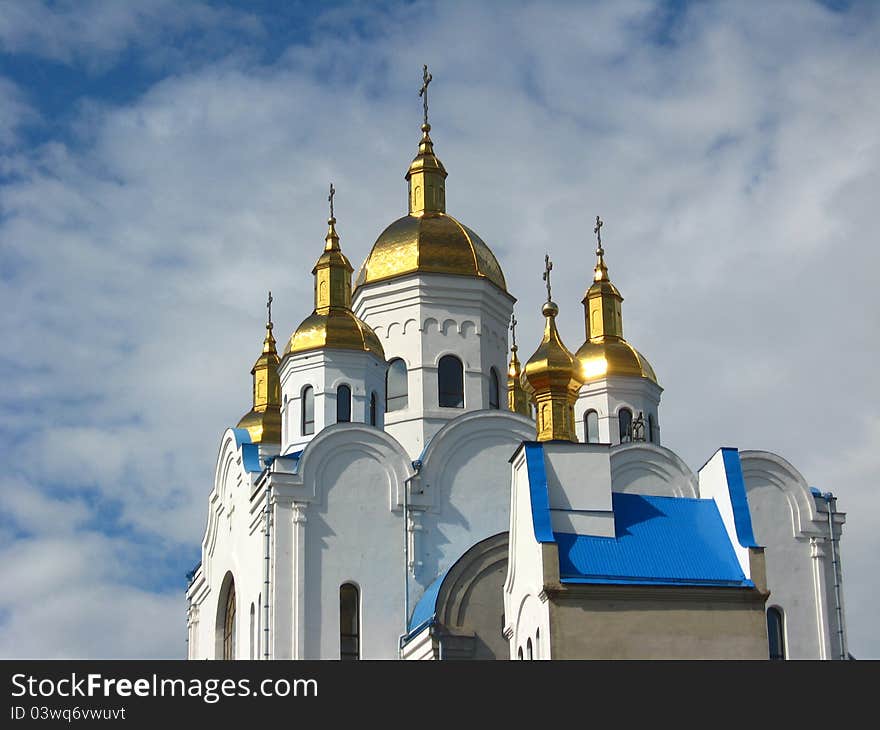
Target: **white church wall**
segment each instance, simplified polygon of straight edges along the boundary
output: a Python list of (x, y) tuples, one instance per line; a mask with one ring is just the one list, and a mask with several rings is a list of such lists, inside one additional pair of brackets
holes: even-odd
[(249, 624), (249, 611), (251, 603), (259, 605), (263, 579), (262, 567), (263, 561), (261, 521), (251, 502), (253, 486), (252, 474), (246, 471), (242, 459), (242, 451), (236, 443), (235, 432), (230, 428), (223, 436), (215, 474), (215, 484), (209, 499), (209, 516), (203, 543), (203, 562), (198, 574), (199, 581), (190, 586), (188, 594), (197, 610), (198, 623), (194, 644), (190, 649), (193, 658), (217, 658), (218, 650), (222, 653), (222, 644), (218, 636), (225, 612), (223, 585), (227, 573), (233, 576), (236, 604), (235, 654), (238, 659), (250, 657), (252, 636)]
[(697, 477), (683, 461), (672, 451), (659, 445), (642, 442), (635, 442), (620, 445), (611, 450), (611, 464), (612, 490), (616, 492), (661, 496), (698, 498), (699, 494)]
[[(837, 659), (841, 651), (834, 590), (827, 514), (820, 511), (805, 479), (792, 465), (777, 455), (768, 452), (744, 451), (739, 454), (756, 538), (764, 546), (768, 584), (771, 594), (766, 606), (781, 608), (784, 618), (786, 657), (794, 659)], [(836, 530), (840, 531), (846, 515), (837, 514), (834, 521)]]
[(581, 444), (558, 442), (547, 442), (543, 447), (545, 462), (551, 526), (554, 531), (610, 537), (615, 536), (615, 527), (611, 496), (612, 488), (609, 448), (607, 444)]
[(654, 443), (660, 444), (659, 402), (662, 390), (659, 386), (645, 378), (622, 376), (614, 376), (583, 384), (574, 407), (576, 432), (579, 441), (586, 442), (585, 415), (588, 410), (597, 410), (600, 443), (620, 444), (619, 413), (622, 408), (630, 408), (634, 419), (642, 412), (645, 422), (645, 438), (649, 439), (648, 426), (649, 414), (654, 420)]
[(526, 418), (505, 410), (483, 410), (462, 415), (439, 431), (425, 451), (418, 480), (413, 483), (413, 500), (413, 518), (417, 526), (413, 548), (415, 560), (412, 591), (413, 601), (417, 600), (434, 578), (455, 563), (464, 552), (479, 541), (508, 529), (510, 502), (510, 457), (523, 440), (534, 438), (534, 424)]
[[(413, 459), (417, 459), (429, 441), (446, 423), (467, 411), (488, 408), (489, 371), (494, 367), (498, 375), (502, 394), (506, 370), (507, 330), (514, 299), (485, 280), (464, 276), (418, 273), (359, 287), (353, 295), (353, 311), (365, 322), (373, 328), (382, 343), (388, 361), (399, 357), (407, 364), (409, 397), (408, 408), (386, 414), (386, 430), (402, 443)], [(464, 368), (464, 409), (440, 407), (438, 403), (437, 364), (444, 354), (453, 354), (461, 360)]]
[(511, 482), (508, 561), (508, 571), (504, 586), (504, 632), (510, 642), (510, 659), (527, 658), (528, 643), (532, 643), (533, 658), (551, 659), (551, 645), (549, 605), (543, 592), (544, 574), (542, 547), (536, 539), (532, 515), (532, 506), (525, 446), (516, 452), (511, 464)]

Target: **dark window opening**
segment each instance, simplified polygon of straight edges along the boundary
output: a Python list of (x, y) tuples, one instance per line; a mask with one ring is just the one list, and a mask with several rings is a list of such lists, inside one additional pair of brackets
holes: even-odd
[(337, 390), (337, 422), (351, 422), (351, 390), (349, 386), (345, 385), (340, 385)]
[(438, 367), (438, 399), (440, 407), (464, 408), (463, 379), (463, 367), (461, 362), (456, 356), (446, 355), (439, 360)]

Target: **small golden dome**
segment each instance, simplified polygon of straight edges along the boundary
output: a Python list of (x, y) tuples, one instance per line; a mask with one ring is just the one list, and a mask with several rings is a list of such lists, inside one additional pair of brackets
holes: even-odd
[(598, 342), (586, 341), (575, 354), (581, 365), (583, 377), (587, 383), (610, 376), (620, 375), (642, 377), (646, 378), (658, 385), (657, 378), (652, 367), (646, 358), (627, 342), (623, 339), (615, 340), (608, 339)]
[(272, 296), (270, 291), (267, 304), (268, 318), (262, 351), (251, 371), (253, 378), (253, 408), (239, 420), (236, 428), (244, 428), (248, 430), (252, 442), (257, 444), (266, 442), (279, 443), (281, 439), (280, 390), (280, 381), (277, 369), (280, 362), (276, 351), (276, 341), (273, 335), (273, 325), (271, 315)]
[(284, 351), (284, 355), (320, 348), (333, 348), (369, 351), (384, 360), (385, 356), (381, 343), (373, 330), (349, 309), (340, 307), (333, 307), (324, 312), (314, 312), (302, 322), (290, 338)]
[(427, 272), (485, 278), (503, 291), (507, 292), (505, 279), (500, 266), (489, 248), (476, 233), (446, 213), (426, 213), (419, 216), (405, 215), (387, 227), (378, 238), (357, 275), (355, 287), (417, 272)]
[(261, 412), (253, 410), (246, 414), (237, 424), (237, 428), (243, 428), (248, 430), (252, 443), (280, 443), (282, 432), (280, 408), (276, 407)]

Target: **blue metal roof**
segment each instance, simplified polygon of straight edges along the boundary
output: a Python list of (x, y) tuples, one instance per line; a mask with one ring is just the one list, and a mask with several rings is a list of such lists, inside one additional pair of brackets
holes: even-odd
[(244, 428), (233, 428), (232, 431), (233, 431), (236, 443), (236, 447), (241, 447), (242, 444), (247, 443), (251, 443), (251, 439), (250, 434), (248, 430)]
[(714, 500), (612, 493), (616, 533), (615, 538), (555, 533), (560, 559), (560, 577), (563, 583), (747, 586), (754, 586), (743, 574)]
[(436, 602), (443, 582), (448, 573), (448, 569), (436, 578), (426, 590), (414, 608), (408, 624), (408, 637), (418, 633), (426, 626), (433, 622), (436, 614)]

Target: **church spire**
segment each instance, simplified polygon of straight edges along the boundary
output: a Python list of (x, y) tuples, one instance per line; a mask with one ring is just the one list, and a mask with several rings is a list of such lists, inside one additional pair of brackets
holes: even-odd
[(610, 279), (604, 259), (605, 252), (602, 244), (601, 229), (604, 223), (597, 215), (594, 231), (597, 237), (596, 264), (594, 268), (593, 281), (582, 301), (585, 311), (585, 328), (587, 340), (596, 343), (609, 340), (623, 340), (623, 331), (621, 305), (623, 298)]
[(575, 430), (573, 407), (580, 388), (584, 381), (579, 363), (562, 342), (557, 330), (555, 320), (559, 310), (551, 298), (551, 278), (552, 264), (548, 254), (545, 258), (544, 278), (547, 289), (547, 300), (541, 310), (546, 319), (542, 342), (525, 366), (525, 376), (533, 390), (537, 412), (536, 427), (538, 441), (558, 440), (577, 441)]
[(330, 211), (328, 222), (328, 231), (325, 237), (325, 247), (312, 272), (315, 278), (315, 313), (326, 314), (330, 309), (337, 308), (349, 309), (351, 305), (351, 276), (353, 269), (349, 261), (341, 251), (338, 235), (335, 228), (336, 221), (334, 208), (335, 188), (331, 182), (328, 199)]
[(517, 355), (518, 347), (516, 343), (516, 327), (517, 321), (514, 313), (511, 318), (510, 331), (512, 335), (512, 345), (510, 349), (511, 357), (508, 369), (508, 410), (530, 417), (528, 396), (521, 382), (522, 369)]
[(417, 216), (428, 214), (445, 212), (445, 181), (447, 173), (442, 163), (434, 153), (433, 144), (429, 134), (431, 127), (428, 121), (428, 87), (432, 80), (432, 75), (428, 73), (427, 65), (423, 65), (423, 82), (418, 95), (423, 98), (423, 112), (422, 137), (419, 144), (418, 153), (411, 164), (405, 177), (409, 184), (409, 214)]
[(236, 427), (248, 429), (252, 443), (261, 443), (265, 442), (280, 443), (281, 437), (280, 392), (280, 381), (278, 371), (279, 360), (274, 336), (271, 309), (273, 298), (270, 290), (268, 295), (266, 333), (261, 354), (257, 359), (251, 371), (253, 378), (253, 407), (238, 423)]

